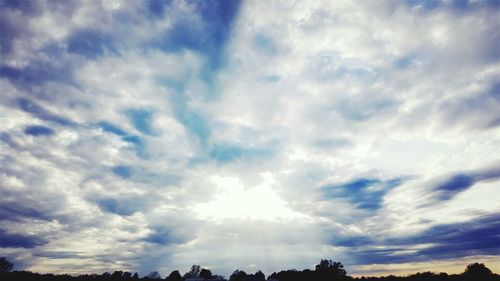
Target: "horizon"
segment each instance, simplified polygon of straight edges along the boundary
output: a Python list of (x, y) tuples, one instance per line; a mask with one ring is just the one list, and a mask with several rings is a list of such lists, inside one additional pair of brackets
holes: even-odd
[(235, 263), (247, 272), (310, 268), (324, 258), (342, 262), (352, 277), (412, 273), (435, 267), (436, 272), (460, 273), (471, 262), (485, 263), (495, 274), (500, 272), (500, 91), (500, 2), (487, 0), (458, 0), (302, 1), (183, 1), (179, 0), (115, 1), (24, 1), (0, 0), (0, 221), (0, 256), (5, 256), (20, 269), (38, 272), (67, 273), (129, 271), (144, 275), (154, 270), (165, 274), (197, 264), (228, 277)]
[[(346, 275), (355, 278), (361, 278), (363, 277), (372, 278), (394, 276), (405, 277), (409, 277), (416, 274), (430, 272), (436, 274), (444, 273), (450, 275), (463, 275), (464, 273), (470, 265), (482, 265), (489, 269), (491, 269), (487, 264), (475, 262), (476, 263), (471, 263), (466, 266), (460, 271), (455, 272), (437, 271), (432, 270), (432, 267), (427, 267), (425, 270), (416, 272), (410, 272), (399, 269), (400, 273), (385, 269), (390, 274), (381, 274), (383, 273), (369, 275), (361, 274), (354, 275), (349, 273), (348, 268), (342, 267), (345, 271)], [(315, 271), (314, 265), (312, 268), (297, 269), (295, 268), (282, 269), (267, 273), (257, 269), (255, 272), (247, 272), (237, 267), (235, 270), (225, 275), (221, 274), (218, 272), (211, 272), (210, 268), (206, 268), (199, 265), (193, 264), (192, 267), (198, 266), (199, 269), (208, 269), (211, 275), (218, 276), (228, 280), (233, 272), (242, 271), (247, 273), (245, 274), (253, 274), (259, 272), (263, 272), (266, 278), (270, 278), (270, 275), (289, 270), (303, 271), (308, 270)], [(58, 273), (46, 272), (44, 273), (27, 271), (36, 274), (44, 274), (69, 275), (73, 277), (79, 277), (77, 276), (99, 274), (97, 275), (112, 274), (118, 271), (123, 273), (128, 272), (131, 274), (139, 274), (137, 272), (116, 269), (115, 271), (74, 273), (66, 273), (62, 272)], [(155, 270), (142, 274), (137, 275), (140, 279), (154, 273), (158, 273), (163, 280), (165, 278), (175, 271), (179, 272), (182, 276), (186, 276), (190, 272), (189, 268), (186, 272), (178, 269), (173, 269), (169, 272), (159, 272)], [(0, 273), (19, 272), (24, 270), (15, 270), (15, 265), (11, 264), (12, 268), (5, 271), (0, 271)], [(490, 272), (499, 277), (500, 277), (498, 273), (493, 270)]]

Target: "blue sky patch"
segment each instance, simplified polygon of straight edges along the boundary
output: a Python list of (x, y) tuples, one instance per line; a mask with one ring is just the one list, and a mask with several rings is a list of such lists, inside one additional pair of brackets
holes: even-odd
[(155, 135), (156, 133), (152, 126), (153, 118), (153, 113), (151, 110), (147, 109), (129, 109), (131, 110), (127, 110), (125, 114), (126, 114), (135, 129), (139, 130), (138, 131), (148, 135)]
[(120, 177), (124, 179), (156, 186), (170, 186), (176, 184), (181, 180), (181, 176), (165, 173), (157, 173), (148, 171), (142, 168), (128, 166), (126, 165), (118, 165), (111, 168), (111, 172)]
[(278, 50), (276, 45), (270, 37), (260, 34), (254, 37), (254, 43), (256, 47), (256, 49), (268, 55), (276, 55)]
[(210, 128), (205, 118), (203, 118), (199, 113), (186, 111), (180, 116), (180, 120), (183, 125), (201, 141), (201, 143), (206, 143), (210, 134)]
[(415, 62), (416, 58), (416, 56), (411, 54), (409, 55), (403, 56), (397, 59), (393, 62), (394, 67), (397, 69), (404, 69), (411, 68)]
[(117, 175), (123, 178), (127, 179), (131, 177), (132, 175), (132, 168), (127, 166), (119, 165), (112, 168), (112, 172)]
[(30, 88), (27, 86), (38, 85), (51, 81), (56, 81), (64, 83), (72, 84), (72, 71), (64, 62), (56, 64), (51, 61), (34, 61), (22, 68), (13, 67), (6, 65), (0, 65), (0, 77), (5, 77), (15, 84), (22, 88)]
[[(189, 49), (197, 51), (205, 55), (208, 59), (210, 69), (215, 70), (219, 68), (223, 62), (225, 44), (232, 29), (232, 25), (240, 7), (241, 1), (237, 0), (219, 0), (207, 2), (203, 1), (192, 2), (202, 19), (202, 24), (186, 21), (176, 22), (171, 30), (169, 30), (157, 44), (165, 51), (170, 52), (177, 52), (185, 49)], [(161, 5), (156, 3), (154, 4), (157, 8)]]
[(39, 3), (35, 1), (26, 1), (6, 0), (2, 0), (0, 3), (0, 8), (6, 8), (20, 11), (21, 13), (29, 15), (33, 15), (37, 14), (42, 11)]
[(500, 82), (495, 82), (490, 86), (489, 93), (496, 101), (500, 103)]
[(103, 34), (102, 32), (97, 30), (88, 29), (86, 30), (81, 30), (71, 35), (68, 41), (68, 52), (77, 54), (82, 55), (89, 58), (96, 58), (105, 54), (106, 53), (114, 51), (113, 41), (111, 40), (111, 36)]
[(252, 148), (235, 145), (222, 144), (218, 144), (213, 146), (212, 150), (210, 152), (210, 157), (216, 161), (220, 163), (228, 163), (237, 160), (241, 158), (248, 158), (263, 157), (271, 154), (270, 152), (265, 150), (261, 149)]
[(139, 136), (130, 134), (118, 126), (106, 121), (101, 121), (96, 124), (100, 128), (104, 131), (121, 137), (122, 140), (132, 145), (132, 149), (136, 152), (138, 156), (142, 158), (146, 158), (147, 154), (146, 146), (145, 142), (143, 138)]
[(124, 141), (129, 143), (132, 144), (134, 150), (136, 151), (137, 155), (144, 158), (147, 155), (146, 146), (143, 139), (141, 137), (133, 135), (128, 135), (121, 138), (124, 140)]
[(136, 198), (135, 199), (129, 198), (124, 198), (122, 199), (99, 199), (95, 200), (96, 204), (104, 211), (115, 214), (123, 216), (129, 216), (141, 210), (141, 201)]
[(147, 8), (151, 15), (152, 15), (159, 18), (164, 16), (165, 14), (165, 10), (171, 5), (172, 1), (170, 0), (146, 0), (145, 2)]
[(127, 134), (127, 132), (115, 125), (111, 123), (104, 121), (102, 121), (97, 124), (103, 131), (115, 134), (119, 136), (126, 136)]

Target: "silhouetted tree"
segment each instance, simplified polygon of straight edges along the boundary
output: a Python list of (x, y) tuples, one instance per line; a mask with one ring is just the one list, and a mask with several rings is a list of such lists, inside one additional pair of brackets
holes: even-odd
[(115, 271), (111, 274), (111, 278), (114, 280), (117, 280), (122, 279), (123, 275), (123, 271)]
[(465, 270), (462, 274), (463, 277), (468, 281), (490, 281), (493, 275), (492, 271), (488, 268), (482, 263), (474, 263), (467, 265), (467, 266)]
[(203, 268), (200, 272), (199, 277), (206, 279), (208, 279), (212, 278), (212, 272), (208, 269)]
[(171, 281), (181, 281), (182, 279), (182, 277), (179, 271), (177, 270), (175, 270), (170, 273), (170, 274), (166, 279), (166, 280)]
[(315, 270), (317, 272), (333, 273), (333, 275), (338, 276), (346, 276), (346, 271), (341, 263), (342, 262), (333, 262), (330, 260), (322, 259), (318, 265), (316, 265)]
[(272, 274), (268, 276), (268, 279), (277, 279), (277, 277), (278, 277), (276, 272), (273, 272)]
[(231, 275), (229, 281), (244, 281), (247, 276), (246, 272), (236, 269)]
[(200, 276), (201, 268), (199, 265), (192, 265), (192, 266), (189, 272), (187, 272), (184, 276), (184, 278), (198, 278)]
[(421, 272), (407, 276), (411, 280), (436, 280), (438, 275), (435, 273), (428, 271), (426, 272)]
[(258, 271), (253, 275), (255, 275), (255, 279), (259, 281), (265, 281), (265, 274), (261, 271), (260, 270)]
[(3, 273), (12, 271), (13, 265), (6, 257), (0, 257), (0, 273)]
[(334, 262), (330, 260), (324, 259), (322, 259), (318, 265), (316, 265), (314, 274), (311, 275), (316, 277), (313, 277), (318, 280), (334, 280), (345, 279), (346, 275), (346, 271), (343, 266), (340, 262)]
[(150, 279), (161, 279), (161, 275), (158, 273), (160, 272), (154, 271), (152, 272), (151, 272), (148, 274), (147, 274), (145, 278)]
[[(371, 281), (487, 281), (500, 281), (500, 275), (495, 274), (483, 264), (476, 263), (468, 265), (462, 274), (453, 274), (426, 272), (417, 273), (402, 277), (391, 275), (383, 277), (369, 277), (355, 278), (347, 276), (343, 276), (333, 275), (343, 271), (335, 269), (343, 269), (339, 263), (335, 263), (328, 260), (326, 262), (322, 261), (314, 271), (307, 269), (300, 271), (293, 269), (271, 274), (268, 279), (276, 279), (280, 281), (352, 281), (356, 280)], [(10, 272), (0, 272), (0, 281), (22, 281), (26, 280), (35, 281), (106, 281), (139, 279), (137, 272), (131, 277), (130, 272), (115, 271), (111, 274), (106, 272), (101, 275), (95, 274), (85, 274), (77, 276), (72, 276), (65, 274), (59, 275), (34, 273), (27, 271), (12, 271), (10, 266)], [(254, 274), (247, 274), (243, 271), (237, 269), (230, 277), (230, 281), (264, 281), (265, 275), (259, 271)], [(206, 278), (211, 276), (210, 280), (225, 280), (222, 276), (207, 274), (212, 272), (207, 269), (197, 269), (196, 265), (192, 273), (198, 272), (200, 277)], [(184, 281), (180, 273), (176, 270), (171, 273), (165, 280), (170, 281)], [(157, 280), (161, 277), (158, 272), (153, 272), (141, 279), (144, 280)], [(0, 260), (5, 262), (5, 258)]]

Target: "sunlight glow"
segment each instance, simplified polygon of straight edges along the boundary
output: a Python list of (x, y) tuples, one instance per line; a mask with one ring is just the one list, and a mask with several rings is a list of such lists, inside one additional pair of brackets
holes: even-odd
[(210, 179), (217, 187), (217, 192), (213, 201), (199, 204), (195, 207), (195, 211), (202, 217), (209, 219), (219, 220), (230, 219), (272, 220), (285, 219), (296, 219), (305, 216), (290, 209), (287, 204), (277, 193), (273, 188), (274, 180), (273, 176), (269, 173), (264, 173), (262, 176), (264, 180), (261, 184), (247, 189), (238, 178), (226, 176), (214, 176)]

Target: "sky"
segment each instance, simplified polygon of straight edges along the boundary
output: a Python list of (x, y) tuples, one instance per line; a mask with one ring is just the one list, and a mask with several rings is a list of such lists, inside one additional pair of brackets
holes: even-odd
[(500, 273), (500, 26), (500, 2), (495, 0), (259, 1), (109, 1), (0, 1), (0, 256), (6, 256), (20, 270), (72, 274), (124, 270), (144, 274), (156, 270), (165, 276), (175, 269), (185, 272), (195, 263), (227, 277), (237, 268), (249, 273), (311, 268), (325, 258), (343, 262), (350, 275), (404, 274), (420, 271), (462, 272), (468, 263), (481, 262)]

